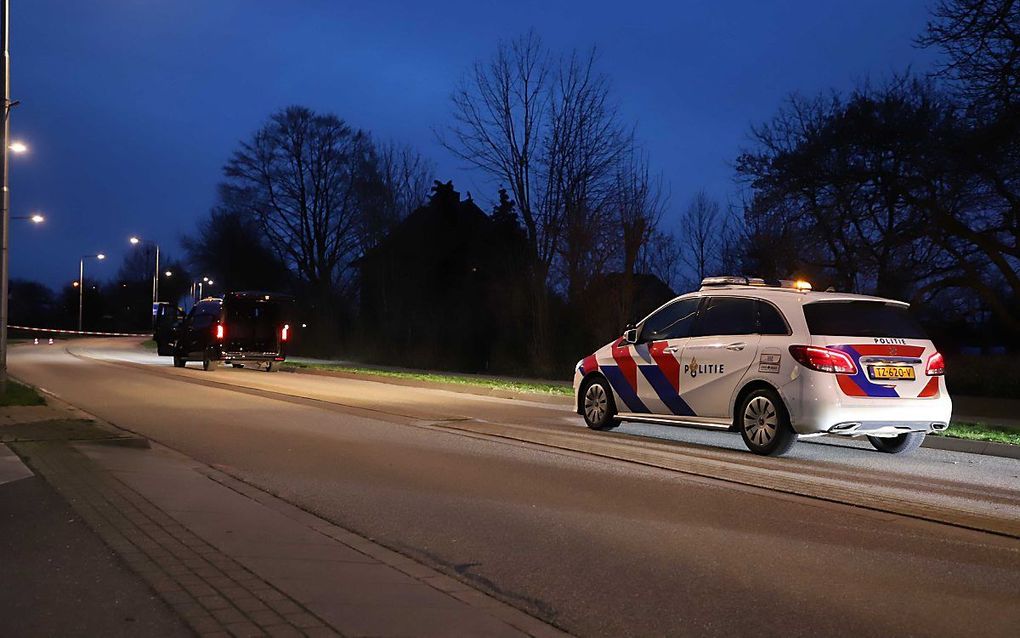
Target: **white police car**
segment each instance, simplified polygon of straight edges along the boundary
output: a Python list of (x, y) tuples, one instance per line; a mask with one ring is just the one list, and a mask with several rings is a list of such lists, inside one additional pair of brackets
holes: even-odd
[(776, 456), (789, 450), (797, 438), (823, 435), (866, 436), (878, 451), (901, 454), (918, 448), (927, 433), (948, 428), (952, 404), (945, 385), (943, 357), (908, 313), (908, 304), (883, 298), (833, 292), (814, 292), (806, 282), (784, 282), (779, 286), (767, 286), (762, 280), (739, 277), (705, 278), (699, 291), (683, 295), (663, 305), (622, 336), (577, 363), (574, 379), (577, 409), (591, 429), (608, 430), (625, 420), (738, 429), (751, 452)]

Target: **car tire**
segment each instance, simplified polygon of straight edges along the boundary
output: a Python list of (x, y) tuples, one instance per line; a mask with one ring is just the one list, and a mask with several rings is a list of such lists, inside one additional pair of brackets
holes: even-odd
[(231, 366), (234, 368), (243, 368), (244, 366), (243, 364), (235, 363), (231, 363)]
[(266, 372), (272, 373), (273, 372), (278, 372), (280, 363), (271, 361), (267, 363)]
[(925, 439), (926, 433), (922, 432), (911, 432), (888, 438), (867, 436), (871, 444), (880, 452), (892, 454), (906, 454), (914, 451), (919, 448)]
[(184, 368), (186, 364), (186, 360), (182, 357), (174, 356), (173, 359), (173, 363), (174, 367), (179, 368)]
[(203, 370), (208, 371), (214, 371), (218, 366), (220, 362), (217, 360), (211, 359), (208, 353), (203, 357)]
[(774, 390), (762, 388), (750, 392), (739, 404), (736, 414), (735, 422), (748, 449), (755, 454), (771, 456), (779, 456), (788, 452), (797, 440), (797, 435), (791, 425), (788, 413), (780, 397)]
[(604, 431), (610, 430), (618, 426), (619, 422), (616, 418), (617, 411), (611, 388), (604, 377), (596, 376), (587, 381), (582, 385), (580, 394), (581, 412), (587, 427), (593, 430)]

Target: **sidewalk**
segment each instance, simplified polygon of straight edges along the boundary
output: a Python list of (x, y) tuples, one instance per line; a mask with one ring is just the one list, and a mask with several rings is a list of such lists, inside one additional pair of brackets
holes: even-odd
[(5, 445), (0, 445), (0, 615), (3, 619), (3, 636), (82, 636), (127, 637), (140, 635), (186, 637), (193, 633), (136, 573), (118, 558), (47, 483), (33, 474)]
[(68, 420), (64, 418), (0, 426), (0, 437), (49, 483), (108, 545), (159, 595), (193, 631), (201, 635), (344, 636), (551, 636), (564, 634), (532, 617), (440, 573), (168, 449), (94, 422)]

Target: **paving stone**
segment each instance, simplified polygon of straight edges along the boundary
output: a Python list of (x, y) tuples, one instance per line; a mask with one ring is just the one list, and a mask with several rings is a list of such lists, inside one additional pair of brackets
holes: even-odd
[(226, 625), (226, 628), (230, 635), (239, 638), (248, 638), (266, 635), (264, 631), (254, 624), (247, 622), (240, 622)]
[(285, 620), (289, 623), (299, 628), (306, 628), (322, 626), (322, 622), (310, 614), (302, 612), (303, 613), (291, 614), (285, 616)]
[(229, 607), (229, 608), (213, 610), (212, 614), (216, 619), (225, 625), (233, 623), (245, 622), (247, 619), (244, 614), (234, 607)]

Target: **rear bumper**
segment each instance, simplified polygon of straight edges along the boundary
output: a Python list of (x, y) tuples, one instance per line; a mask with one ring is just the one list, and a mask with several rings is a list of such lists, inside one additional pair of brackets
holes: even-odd
[(912, 421), (872, 421), (870, 422), (846, 422), (832, 426), (827, 433), (833, 435), (846, 436), (850, 437), (864, 435), (883, 438), (894, 437), (907, 433), (919, 432), (923, 433), (940, 432), (948, 428), (948, 422)]
[(251, 352), (243, 351), (235, 352), (221, 351), (219, 359), (226, 362), (233, 361), (270, 361), (281, 362), (285, 360), (285, 354), (281, 352)]
[(835, 375), (823, 373), (802, 373), (794, 381), (781, 387), (780, 391), (789, 410), (794, 430), (800, 435), (837, 434), (845, 436), (891, 436), (914, 431), (932, 432), (951, 422), (952, 402), (941, 381), (938, 395), (931, 397), (847, 397), (836, 384)]

